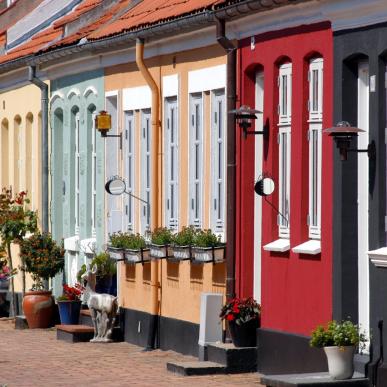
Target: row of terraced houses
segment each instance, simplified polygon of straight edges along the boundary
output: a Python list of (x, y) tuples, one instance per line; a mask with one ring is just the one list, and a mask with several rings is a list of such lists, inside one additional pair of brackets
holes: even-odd
[[(146, 346), (151, 310), (151, 286), (158, 282), (158, 347), (195, 355), (198, 351), (200, 297), (203, 292), (243, 297), (252, 296), (262, 304), (261, 327), (258, 331), (258, 370), (263, 373), (281, 373), (323, 370), (326, 364), (320, 353), (309, 347), (308, 338), (315, 325), (349, 316), (372, 333), (374, 345), (357, 358), (357, 369), (374, 372), (372, 360), (380, 356), (380, 322), (387, 318), (387, 271), (386, 147), (387, 85), (387, 3), (381, 0), (56, 0), (0, 1), (0, 185), (28, 191), (34, 209), (38, 209), (42, 228), (51, 232), (58, 241), (63, 238), (66, 251), (65, 280), (74, 284), (79, 267), (107, 244), (109, 234), (120, 230), (144, 233), (155, 225), (178, 230), (190, 224), (215, 231), (227, 245), (225, 262), (194, 265), (187, 261), (176, 264), (161, 259), (155, 272), (150, 265), (130, 265), (118, 261), (118, 293), (120, 309), (125, 316), (125, 341)], [(334, 142), (323, 130), (343, 120), (364, 130), (351, 145), (362, 150), (372, 143), (375, 153), (351, 152), (343, 162)], [(269, 135), (245, 135), (229, 111), (244, 105), (263, 111), (253, 123), (253, 130), (265, 129)], [(115, 174), (124, 178), (129, 193), (150, 200), (156, 211), (149, 212), (149, 207), (129, 195), (112, 196), (105, 193), (105, 182)], [(122, 138), (103, 138), (95, 129), (95, 114), (104, 109), (112, 116), (111, 134), (122, 134)], [(260, 175), (271, 176), (276, 184), (272, 195), (263, 199), (254, 192), (255, 181)], [(377, 374), (381, 385), (387, 384), (387, 365), (382, 363)], [(137, 63), (142, 54), (150, 77), (145, 78)], [(61, 274), (52, 283), (55, 293), (60, 291), (63, 279)], [(154, 157), (159, 159), (157, 172), (152, 169)]]

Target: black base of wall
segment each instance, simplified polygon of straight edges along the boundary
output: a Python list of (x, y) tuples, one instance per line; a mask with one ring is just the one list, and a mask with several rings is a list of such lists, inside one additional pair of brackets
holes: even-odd
[(310, 347), (308, 337), (271, 330), (261, 328), (257, 330), (258, 356), (258, 372), (265, 374), (289, 374), (298, 373), (321, 372), (327, 371), (327, 364), (325, 356), (322, 350)]
[[(184, 321), (161, 316), (158, 318), (156, 340), (156, 347), (165, 350), (172, 350), (180, 353), (194, 356), (198, 356), (199, 325)], [(148, 343), (148, 333), (152, 316), (148, 313), (143, 312), (130, 309), (123, 309), (124, 319), (124, 341), (146, 348)]]

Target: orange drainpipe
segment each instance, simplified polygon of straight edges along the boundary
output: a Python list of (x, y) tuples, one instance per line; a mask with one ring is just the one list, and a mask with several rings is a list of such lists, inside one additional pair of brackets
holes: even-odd
[[(152, 180), (151, 203), (150, 209), (151, 215), (151, 231), (161, 226), (159, 216), (159, 192), (161, 191), (158, 182), (159, 160), (160, 126), (160, 95), (158, 86), (150, 73), (144, 62), (144, 39), (138, 38), (136, 42), (136, 64), (151, 90), (152, 96), (151, 116), (152, 134), (151, 148), (152, 160)], [(151, 314), (148, 337), (147, 350), (155, 349), (155, 341), (158, 324), (159, 306), (159, 289), (160, 285), (158, 275), (159, 273), (158, 260), (151, 260)]]

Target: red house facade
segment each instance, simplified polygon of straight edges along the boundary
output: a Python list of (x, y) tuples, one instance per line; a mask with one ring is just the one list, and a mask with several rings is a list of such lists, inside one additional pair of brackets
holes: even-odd
[[(266, 138), (257, 141), (256, 136), (238, 136), (237, 154), (239, 189), (237, 193), (238, 213), (238, 224), (237, 249), (239, 257), (236, 262), (237, 294), (244, 296), (252, 296), (254, 283), (260, 285), (259, 296), (262, 306), (261, 328), (258, 333), (259, 347), (258, 364), (262, 373), (276, 373), (278, 365), (283, 374), (285, 363), (291, 372), (312, 370), (321, 368), (320, 354), (309, 348), (307, 337), (315, 326), (332, 320), (332, 215), (333, 197), (332, 193), (333, 165), (331, 140), (322, 134), (322, 129), (332, 126), (333, 89), (333, 38), (329, 22), (311, 25), (262, 34), (239, 42), (239, 92), (240, 104), (258, 108), (264, 112), (256, 121), (256, 128), (265, 127), (270, 132)], [(253, 188), (257, 175), (270, 175), (276, 184), (272, 195), (258, 200)], [(257, 217), (257, 207), (262, 216), (262, 224)], [(305, 364), (304, 354), (309, 360)]]

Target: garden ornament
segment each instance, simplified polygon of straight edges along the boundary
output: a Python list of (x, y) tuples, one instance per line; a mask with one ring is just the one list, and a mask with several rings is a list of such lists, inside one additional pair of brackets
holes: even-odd
[(112, 342), (111, 338), (118, 308), (117, 297), (107, 294), (100, 294), (95, 292), (95, 279), (97, 271), (97, 267), (95, 264), (91, 269), (89, 265), (81, 278), (85, 283), (84, 300), (86, 301), (90, 311), (94, 329), (94, 338), (89, 341), (93, 342)]

